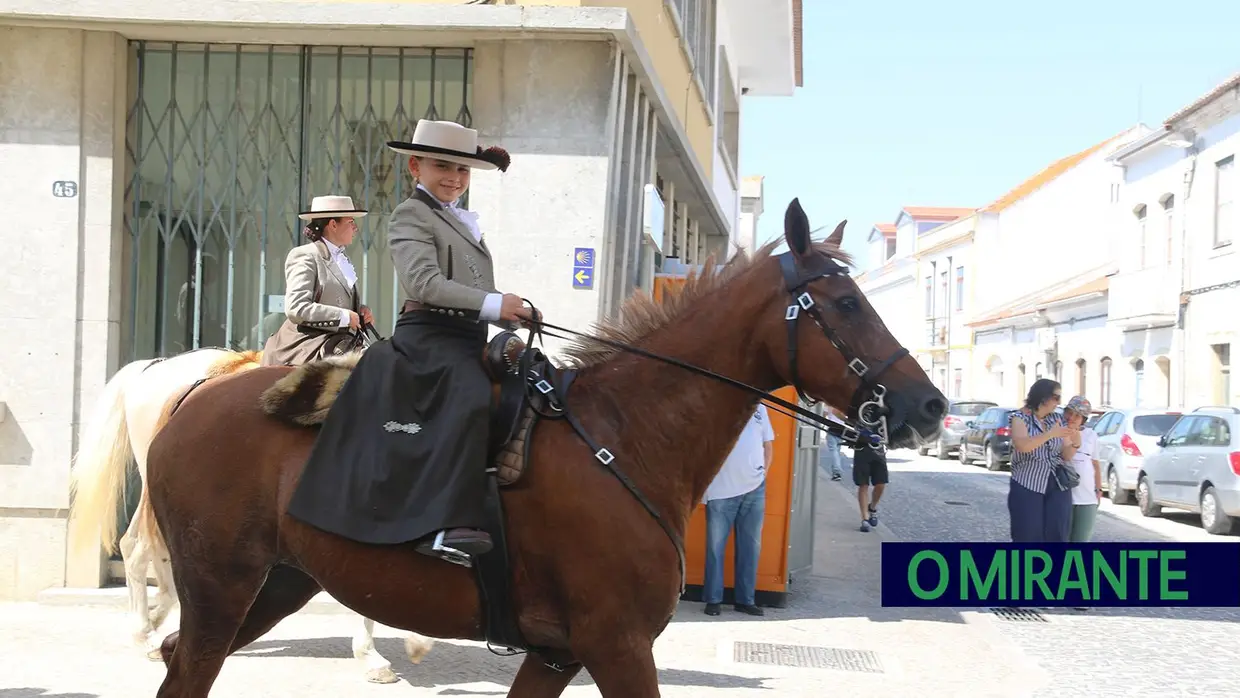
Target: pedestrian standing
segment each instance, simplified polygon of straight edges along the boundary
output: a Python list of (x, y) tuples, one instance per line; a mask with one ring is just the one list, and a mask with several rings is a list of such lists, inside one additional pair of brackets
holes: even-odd
[(760, 403), (745, 427), (720, 471), (705, 491), (707, 535), (703, 588), (704, 612), (708, 615), (720, 615), (723, 593), (723, 558), (729, 534), (735, 530), (734, 607), (737, 611), (760, 617), (765, 613), (755, 602), (757, 572), (765, 507), (765, 480), (773, 455), (774, 432), (765, 406)]
[(1081, 479), (1072, 491), (1072, 506), (1069, 542), (1087, 542), (1091, 540), (1101, 496), (1101, 468), (1096, 456), (1098, 437), (1094, 430), (1084, 425), (1091, 411), (1091, 404), (1084, 396), (1074, 396), (1064, 409), (1067, 426), (1075, 432), (1067, 437), (1076, 447), (1071, 463)]
[(1068, 542), (1072, 502), (1071, 488), (1061, 484), (1056, 472), (1070, 462), (1075, 450), (1064, 438), (1073, 433), (1063, 422), (1063, 417), (1054, 411), (1062, 399), (1060, 384), (1050, 379), (1038, 379), (1030, 388), (1023, 408), (1012, 413), (1010, 425), (1012, 448), (1008, 502), (1012, 542)]

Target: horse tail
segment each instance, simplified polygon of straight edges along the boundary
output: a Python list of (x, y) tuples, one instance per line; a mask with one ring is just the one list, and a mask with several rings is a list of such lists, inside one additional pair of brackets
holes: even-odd
[(239, 352), (232, 352), (213, 363), (208, 369), (205, 378), (211, 379), (259, 367), (261, 359), (261, 351), (246, 350)]
[[(142, 491), (138, 507), (134, 515), (135, 519), (138, 523), (139, 536), (147, 541), (158, 551), (166, 551), (167, 547), (153, 510), (149, 493), (148, 481), (144, 479), (142, 485)], [(185, 390), (174, 394), (166, 400), (156, 423), (153, 433), (158, 435), (171, 419), (172, 415), (182, 402), (201, 383), (195, 383)]]
[[(108, 381), (87, 424), (80, 447), (72, 460), (70, 487), (70, 515), (89, 531), (98, 530), (103, 547), (110, 553), (115, 552), (119, 525), (117, 512), (119, 504), (125, 494), (129, 464), (134, 457), (130, 440), (124, 402), (126, 382), (146, 368), (153, 360), (139, 360), (127, 364)], [(85, 545), (89, 537), (77, 537), (77, 546)]]

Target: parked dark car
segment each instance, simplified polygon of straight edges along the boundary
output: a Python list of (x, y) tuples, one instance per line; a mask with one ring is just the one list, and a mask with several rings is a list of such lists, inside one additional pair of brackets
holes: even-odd
[(961, 438), (967, 429), (966, 423), (981, 414), (988, 408), (995, 407), (996, 403), (988, 401), (958, 399), (950, 401), (948, 411), (942, 422), (942, 430), (935, 444), (927, 444), (918, 449), (920, 455), (927, 455), (930, 449), (935, 448), (939, 460), (946, 460), (952, 451), (958, 448)]
[(1011, 416), (1018, 408), (991, 407), (982, 412), (977, 418), (966, 423), (966, 429), (959, 445), (959, 459), (962, 464), (970, 464), (976, 459), (982, 460), (990, 471), (998, 471), (1010, 463), (1011, 451), (1011, 437), (1010, 422)]

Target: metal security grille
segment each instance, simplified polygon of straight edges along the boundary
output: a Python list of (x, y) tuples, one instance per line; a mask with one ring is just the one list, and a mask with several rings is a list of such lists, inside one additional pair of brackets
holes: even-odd
[(738, 641), (734, 643), (734, 654), (733, 658), (734, 662), (791, 667), (827, 669), (871, 673), (884, 673), (884, 669), (877, 655), (871, 651), (797, 645), (775, 644), (771, 643)]
[(399, 291), (385, 244), (388, 213), (408, 195), (412, 184), (403, 158), (385, 147), (388, 140), (409, 138), (418, 118), (449, 119), (470, 126), (471, 49), (400, 49), (156, 43), (130, 42), (130, 104), (127, 117), (124, 225), (129, 230), (126, 351), (131, 358), (170, 355), (202, 346), (258, 349), (283, 320), (284, 262), (288, 250), (304, 241), (299, 213), (315, 195), (346, 194), (371, 214), (358, 221), (359, 233), (348, 253), (355, 267), (363, 300), (371, 307), (381, 330), (393, 326)]

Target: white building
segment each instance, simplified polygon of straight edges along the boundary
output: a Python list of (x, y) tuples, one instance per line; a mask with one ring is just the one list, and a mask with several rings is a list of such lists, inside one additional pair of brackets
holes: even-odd
[(915, 277), (919, 280), (920, 297), (913, 304), (921, 310), (923, 331), (919, 342), (910, 348), (923, 368), (943, 393), (951, 399), (971, 398), (974, 390), (972, 380), (972, 331), (967, 323), (974, 306), (972, 276), (975, 263), (972, 252), (974, 235), (980, 216), (974, 211), (956, 220), (933, 228), (918, 236)]
[(755, 175), (742, 178), (739, 194), (741, 203), (738, 223), (733, 241), (734, 248), (733, 253), (740, 251), (750, 252), (759, 246), (757, 238), (758, 220), (763, 212), (764, 204), (764, 180), (762, 176)]
[[(910, 207), (901, 209), (894, 224), (879, 223), (872, 228), (867, 240), (868, 268), (855, 279), (858, 285), (896, 340), (912, 352), (926, 345), (925, 311), (917, 302), (917, 284), (919, 265), (916, 255), (920, 238), (943, 224), (972, 214), (975, 210), (966, 208)], [(858, 263), (866, 264), (867, 260), (863, 259)]]
[(1087, 395), (1096, 406), (1112, 403), (1113, 353), (1119, 342), (1118, 330), (1107, 326), (1107, 289), (1116, 265), (1110, 222), (1119, 201), (1120, 179), (1106, 156), (1145, 133), (1144, 127), (1134, 127), (1080, 152), (1056, 161), (981, 211), (971, 252), (976, 260), (974, 293), (980, 308), (968, 322), (974, 333), (972, 396), (1011, 405), (1021, 404), (1032, 381), (1046, 376), (1060, 381), (1066, 393)]
[[(791, 95), (801, 81), (800, 0), (572, 0), (486, 5), (420, 0), (396, 4), (258, 0), (45, 2), (9, 0), (0, 10), (0, 200), (22, 220), (0, 232), (0, 243), (10, 252), (0, 314), (17, 342), (0, 363), (0, 571), (0, 598), (30, 598), (49, 585), (96, 586), (109, 577), (103, 556), (66, 557), (69, 464), (80, 424), (108, 377), (127, 361), (213, 345), (258, 349), (281, 312), (284, 255), (300, 238), (296, 214), (316, 194), (347, 194), (370, 211), (351, 253), (363, 295), (382, 329), (392, 327), (401, 299), (384, 241), (388, 212), (411, 191), (408, 175), (384, 141), (408, 137), (419, 117), (458, 120), (513, 154), (509, 173), (477, 172), (469, 196), (495, 253), (498, 287), (528, 296), (556, 323), (582, 328), (612, 312), (633, 289), (648, 286), (664, 255), (690, 265), (726, 248), (739, 216), (741, 95)], [(646, 185), (660, 193), (663, 231), (643, 229)], [(584, 275), (574, 262), (592, 256)]]
[(1240, 143), (1240, 76), (1234, 77), (1170, 117), (1161, 127), (1113, 155), (1112, 161), (1121, 168), (1124, 185), (1113, 221), (1119, 253), (1119, 273), (1112, 279), (1109, 310), (1111, 324), (1124, 333), (1112, 367), (1125, 404), (1192, 408), (1201, 405), (1240, 405), (1240, 388), (1231, 378), (1231, 355), (1240, 335), (1240, 256), (1235, 252), (1240, 218), (1234, 213), (1240, 190), (1234, 162)]

